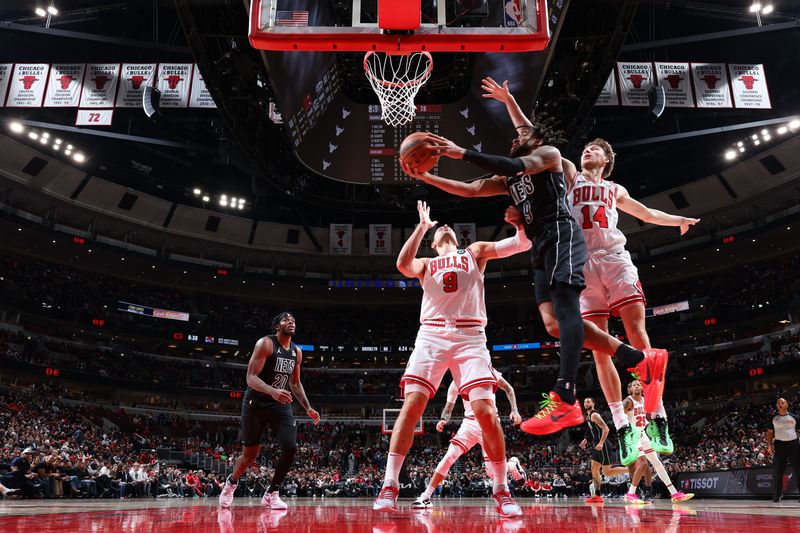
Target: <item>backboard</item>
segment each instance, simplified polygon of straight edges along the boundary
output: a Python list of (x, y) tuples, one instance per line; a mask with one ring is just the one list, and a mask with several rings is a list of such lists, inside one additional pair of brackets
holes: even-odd
[(249, 39), (254, 48), (275, 51), (326, 51), (330, 52), (373, 51), (408, 53), (418, 51), (441, 52), (527, 52), (544, 50), (549, 40), (546, 0), (334, 0), (330, 2), (315, 0), (251, 0)]
[[(381, 432), (384, 434), (391, 434), (393, 431), (395, 423), (400, 413), (401, 409), (383, 409), (383, 417), (381, 427)], [(424, 424), (421, 418), (417, 423), (414, 429), (414, 435), (422, 435), (424, 432)]]

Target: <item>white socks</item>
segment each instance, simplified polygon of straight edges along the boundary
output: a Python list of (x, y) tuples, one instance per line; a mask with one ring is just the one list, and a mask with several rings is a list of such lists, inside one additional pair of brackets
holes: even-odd
[(428, 485), (425, 490), (420, 497), (423, 499), (430, 499), (435, 489), (432, 485)]
[(389, 453), (387, 460), (386, 472), (383, 486), (391, 485), (396, 487), (399, 485), (398, 480), (400, 471), (405, 458), (404, 455), (393, 453)]
[(624, 411), (623, 402), (609, 402), (609, 406), (611, 411), (614, 424), (616, 429), (618, 429), (625, 425), (629, 424), (628, 418)]
[(663, 402), (663, 398), (659, 403), (658, 407), (651, 414), (653, 418), (662, 418), (667, 419), (667, 415)]
[(495, 462), (489, 462), (488, 465), (492, 472), (493, 488), (493, 493), (496, 493), (502, 490), (507, 490), (507, 464), (505, 460)]

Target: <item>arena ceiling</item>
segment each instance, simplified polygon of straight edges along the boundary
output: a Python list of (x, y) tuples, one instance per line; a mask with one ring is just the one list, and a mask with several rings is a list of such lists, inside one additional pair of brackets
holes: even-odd
[[(52, 18), (49, 31), (34, 12), (35, 0), (5, 0), (0, 7), (0, 62), (113, 61), (195, 61), (202, 67), (220, 109), (163, 112), (157, 121), (149, 119), (139, 110), (119, 112), (107, 132), (142, 137), (137, 141), (64, 132), (65, 140), (87, 147), (86, 171), (138, 190), (190, 205), (199, 203), (193, 188), (248, 198), (247, 217), (322, 226), (333, 220), (366, 224), (380, 218), (382, 222), (404, 223), (416, 198), (427, 197), (451, 217), (468, 217), (481, 225), (491, 225), (502, 212), (505, 200), (460, 201), (414, 185), (385, 187), (345, 184), (315, 175), (295, 159), (284, 128), (269, 121), (264, 110), (275, 92), (261, 55), (249, 47), (246, 37), (246, 12), (243, 0), (151, 1), (55, 0), (59, 15)], [(763, 19), (760, 31), (755, 16), (749, 12), (750, 0), (655, 0), (649, 1), (585, 0), (563, 3), (567, 8), (557, 26), (541, 87), (523, 107), (554, 115), (564, 127), (568, 141), (564, 151), (574, 158), (585, 140), (602, 135), (620, 146), (616, 176), (640, 198), (718, 172), (730, 164), (722, 155), (734, 142), (753, 133), (747, 129), (668, 141), (631, 144), (655, 137), (800, 115), (800, 88), (796, 82), (800, 64), (800, 2), (773, 0), (775, 10)], [(616, 61), (662, 61), (752, 62), (765, 64), (773, 106), (772, 110), (668, 110), (657, 120), (651, 120), (643, 108), (595, 108), (591, 105)], [(72, 125), (75, 110), (1, 108), (2, 118)], [(727, 38), (698, 40), (696, 36), (723, 31), (732, 32)], [(210, 203), (208, 209), (226, 210)], [(660, 42), (683, 38), (683, 42)]]

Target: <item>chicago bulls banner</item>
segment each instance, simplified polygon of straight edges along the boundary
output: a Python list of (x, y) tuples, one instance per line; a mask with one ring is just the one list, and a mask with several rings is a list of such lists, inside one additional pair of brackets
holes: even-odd
[(625, 106), (649, 106), (648, 91), (654, 84), (654, 79), (652, 65), (651, 63), (617, 63), (622, 105)]
[(156, 64), (123, 63), (119, 83), (120, 87), (116, 100), (116, 107), (127, 108), (133, 108), (142, 107), (142, 96), (145, 86), (154, 86), (156, 68)]
[(458, 241), (458, 248), (464, 248), (476, 241), (476, 227), (475, 223), (454, 223), (453, 228), (456, 234)]
[(614, 106), (619, 105), (619, 97), (614, 70), (612, 71), (594, 105), (603, 106)]
[(391, 255), (392, 251), (392, 226), (389, 224), (369, 224), (369, 255)]
[(692, 108), (695, 106), (690, 82), (689, 63), (668, 63), (656, 62), (655, 64), (658, 83), (665, 91), (666, 101), (666, 107), (685, 107)]
[[(436, 227), (429, 229), (423, 237), (420, 244), (417, 256), (420, 257), (432, 257), (436, 255), (432, 247), (432, 242)], [(405, 231), (406, 239), (413, 231), (414, 229)]]
[(193, 75), (191, 87), (191, 93), (189, 101), (189, 107), (198, 108), (216, 108), (216, 105), (213, 100), (202, 77), (198, 67), (195, 64), (193, 71)]
[(170, 107), (185, 108), (188, 104), (192, 74), (193, 65), (190, 63), (163, 63), (159, 65), (158, 76), (158, 88), (161, 93), (160, 107)]
[(80, 102), (80, 107), (85, 108), (113, 108), (114, 104), (120, 69), (120, 63), (108, 63), (104, 64), (87, 64), (84, 79)]
[(11, 76), (13, 64), (9, 63), (5, 64), (0, 64), (0, 107), (4, 104)]
[(349, 255), (352, 251), (352, 224), (330, 224), (329, 237), (329, 253), (333, 255)]
[(734, 104), (738, 108), (763, 109), (771, 109), (771, 103), (764, 73), (764, 68), (762, 64), (729, 64), (728, 66), (732, 83)]
[(100, 109), (95, 108), (91, 109), (78, 109), (75, 126), (111, 126), (114, 110), (112, 109)]
[(732, 107), (730, 88), (728, 81), (728, 75), (724, 63), (691, 63), (691, 68), (697, 103), (697, 107), (702, 108), (728, 108)]
[(7, 103), (7, 107), (40, 107), (42, 104), (49, 68), (49, 64), (16, 64), (13, 73), (9, 87), (9, 91)]
[(85, 64), (52, 64), (50, 74), (48, 81), (44, 103), (44, 107), (76, 107), (79, 102), (83, 78), (84, 74)]

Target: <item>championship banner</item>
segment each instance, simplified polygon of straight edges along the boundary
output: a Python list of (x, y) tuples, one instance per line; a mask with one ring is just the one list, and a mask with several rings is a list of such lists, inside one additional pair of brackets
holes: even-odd
[(329, 235), (329, 253), (333, 255), (349, 255), (352, 251), (352, 224), (330, 224)]
[(617, 63), (621, 97), (621, 102), (623, 106), (649, 106), (648, 91), (654, 84), (654, 77), (651, 63)]
[(391, 224), (369, 224), (369, 255), (391, 255), (392, 251), (392, 228)]
[(215, 108), (217, 107), (202, 77), (198, 67), (195, 65), (193, 70), (193, 74), (191, 88), (191, 93), (189, 101), (189, 107), (196, 108)]
[(666, 107), (680, 107), (691, 108), (695, 107), (690, 80), (689, 63), (668, 63), (656, 62), (655, 65), (658, 84), (664, 89), (666, 98)]
[(734, 103), (737, 108), (760, 109), (771, 109), (771, 104), (763, 64), (728, 64), (730, 76), (732, 81)]
[(156, 64), (138, 64), (124, 63), (121, 70), (119, 91), (116, 100), (116, 107), (127, 108), (133, 108), (142, 107), (142, 97), (145, 86), (154, 86), (156, 68)]
[(51, 70), (47, 85), (44, 107), (77, 107), (79, 102), (82, 84), (84, 74), (85, 64), (52, 64)]
[(11, 77), (11, 73), (13, 65), (12, 63), (8, 63), (4, 64), (0, 64), (0, 108), (5, 104), (5, 100), (7, 93), (8, 88)]
[(727, 72), (724, 63), (691, 63), (691, 68), (697, 103), (697, 107), (702, 108), (731, 108), (732, 104)]
[(80, 101), (80, 107), (85, 108), (113, 108), (120, 69), (120, 63), (109, 63), (105, 64), (87, 64)]
[(49, 72), (49, 64), (16, 64), (14, 68), (9, 87), (8, 93), (7, 107), (41, 107), (45, 91), (48, 72)]
[(596, 100), (595, 105), (600, 106), (615, 106), (619, 105), (619, 96), (615, 74), (612, 70), (600, 94)]
[[(432, 246), (433, 238), (436, 228), (435, 227), (426, 232), (421, 241), (418, 251), (418, 256), (427, 257), (432, 257), (436, 255), (434, 251)], [(413, 229), (405, 231), (407, 237), (413, 232)]]
[(475, 223), (454, 223), (453, 228), (456, 234), (458, 241), (458, 248), (464, 248), (476, 241), (476, 227)]
[(160, 107), (168, 107), (185, 108), (188, 104), (193, 65), (190, 63), (183, 63), (171, 64), (163, 63), (159, 65), (158, 76), (158, 88), (161, 93), (160, 102)]

